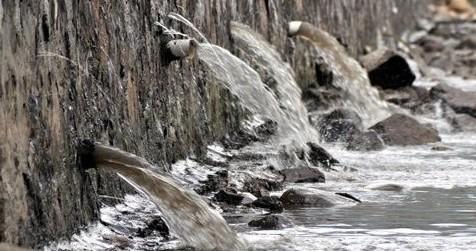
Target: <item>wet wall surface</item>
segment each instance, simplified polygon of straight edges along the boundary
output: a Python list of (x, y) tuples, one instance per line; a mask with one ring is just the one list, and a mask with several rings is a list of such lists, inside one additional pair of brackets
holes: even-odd
[(99, 1), (48, 0), (42, 1), (2, 0), (0, 6), (0, 170), (0, 241), (33, 247), (42, 245), (51, 239), (66, 238), (87, 224), (98, 218), (98, 209), (105, 200), (103, 195), (121, 196), (130, 189), (114, 175), (92, 171), (85, 172), (77, 168), (75, 145), (78, 139), (90, 138), (138, 154), (165, 169), (172, 162), (192, 154), (200, 156), (207, 144), (237, 132), (240, 122), (246, 116), (237, 103), (235, 98), (208, 75), (206, 69), (195, 59), (174, 62), (169, 65), (161, 65), (157, 21), (184, 33), (195, 34), (188, 28), (166, 17), (169, 12), (176, 12), (187, 18), (211, 41), (233, 51), (228, 25), (231, 20), (247, 23), (270, 40), (293, 66), (301, 83), (315, 79), (311, 52), (286, 37), (286, 23), (291, 20), (304, 20), (314, 23), (335, 35), (355, 56), (363, 51), (364, 46), (375, 46), (378, 39), (391, 43), (394, 35), (411, 26), (417, 11), (424, 1), (416, 0), (377, 1), (371, 0), (311, 0), (301, 1), (273, 0), (227, 1), (199, 0), (181, 1), (177, 0)]

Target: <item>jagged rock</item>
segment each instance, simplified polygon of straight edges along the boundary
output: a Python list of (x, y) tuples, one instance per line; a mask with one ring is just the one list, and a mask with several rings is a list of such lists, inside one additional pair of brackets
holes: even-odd
[(350, 138), (354, 134), (359, 132), (362, 125), (362, 121), (357, 113), (349, 110), (343, 109), (337, 109), (327, 114), (322, 115), (317, 125), (320, 134), (323, 141), (328, 142), (335, 142), (339, 141), (343, 142), (347, 142)]
[(476, 132), (476, 118), (471, 116), (467, 114), (455, 114), (451, 120), (451, 123), (453, 127), (454, 127), (456, 131), (471, 132)]
[(251, 143), (259, 141), (263, 142), (268, 140), (271, 136), (275, 134), (277, 130), (277, 122), (269, 119), (265, 119), (262, 123), (251, 128), (243, 128), (235, 134), (230, 136), (228, 135), (222, 139), (222, 142), (225, 147), (231, 149), (238, 149), (250, 144)]
[(159, 217), (149, 222), (145, 228), (142, 228), (137, 231), (137, 236), (143, 238), (148, 236), (152, 236), (155, 232), (159, 234), (161, 236), (167, 239), (169, 238), (169, 229), (167, 225), (164, 220), (160, 217)]
[(364, 67), (368, 72), (369, 78), (372, 85), (380, 87), (384, 89), (393, 89), (412, 85), (416, 77), (405, 57), (395, 51), (388, 49), (380, 49), (361, 57), (360, 61)]
[(353, 136), (348, 143), (347, 148), (347, 150), (356, 151), (375, 151), (382, 150), (384, 147), (384, 143), (383, 141), (375, 131), (368, 131), (366, 132), (360, 133)]
[(279, 170), (279, 173), (284, 176), (284, 182), (299, 183), (306, 183), (325, 182), (325, 177), (323, 173), (319, 170), (315, 168), (301, 167), (300, 168), (296, 168)]
[(251, 227), (256, 227), (263, 230), (277, 230), (292, 226), (294, 224), (289, 219), (283, 216), (279, 215), (267, 215), (267, 216), (256, 219), (249, 222), (248, 225)]
[(244, 196), (243, 195), (230, 192), (227, 192), (223, 190), (220, 190), (216, 195), (215, 193), (214, 199), (218, 202), (224, 202), (230, 205), (239, 205), (242, 201), (244, 198)]
[(273, 191), (281, 189), (283, 181), (281, 180), (274, 180), (258, 178), (251, 178), (253, 179), (246, 180), (244, 181), (243, 190), (243, 191), (248, 192), (252, 194), (257, 197), (260, 197), (269, 195), (269, 191)]
[(409, 145), (418, 145), (442, 141), (438, 134), (438, 131), (429, 125), (424, 125), (420, 123), (416, 120), (406, 115), (400, 114), (395, 114), (390, 117), (378, 123), (369, 129), (373, 130), (378, 133), (383, 140), (387, 145), (400, 145), (404, 146)]
[(334, 165), (339, 164), (339, 161), (337, 160), (329, 153), (323, 148), (315, 143), (311, 142), (308, 142), (307, 145), (308, 145), (310, 149), (308, 153), (309, 157), (309, 160), (313, 165), (318, 166), (322, 166), (326, 168), (330, 168)]
[(283, 193), (280, 199), (283, 203), (286, 208), (298, 207), (301, 206), (324, 207), (332, 207), (338, 205), (353, 203), (356, 201), (330, 192), (316, 189), (292, 188)]
[(262, 208), (267, 209), (273, 212), (282, 212), (284, 208), (283, 203), (278, 196), (264, 196), (260, 198), (259, 198), (251, 204), (254, 207)]
[(439, 98), (443, 100), (457, 113), (462, 113), (470, 115), (476, 118), (476, 92), (466, 92), (456, 88), (450, 86), (446, 84), (440, 84), (430, 89), (430, 94), (434, 97)]
[(214, 174), (210, 175), (207, 176), (207, 180), (203, 181), (200, 182), (203, 184), (194, 190), (199, 194), (202, 195), (217, 191), (221, 189), (225, 189), (227, 187), (228, 181), (228, 171), (226, 170), (220, 170)]

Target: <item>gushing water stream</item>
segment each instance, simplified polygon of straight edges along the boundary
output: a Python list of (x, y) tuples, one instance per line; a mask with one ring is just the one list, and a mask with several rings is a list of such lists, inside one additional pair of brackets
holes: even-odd
[(346, 108), (356, 111), (362, 117), (365, 128), (371, 126), (386, 117), (390, 116), (390, 112), (387, 103), (381, 100), (377, 90), (371, 86), (366, 72), (358, 62), (354, 58), (350, 57), (343, 46), (338, 42), (336, 38), (332, 36), (328, 33), (308, 23), (296, 21), (290, 23), (290, 28), (296, 29), (296, 31), (292, 31), (293, 35), (298, 35), (311, 43), (319, 56), (321, 56), (325, 64), (329, 66), (334, 74), (333, 85), (340, 88), (345, 94), (343, 96), (347, 98), (343, 101)]
[(203, 250), (240, 250), (247, 249), (245, 245), (229, 227), (221, 215), (217, 212), (210, 209), (206, 202), (202, 200), (198, 194), (183, 187), (168, 175), (161, 173), (144, 159), (118, 149), (95, 143), (93, 154), (97, 167), (112, 171), (118, 174), (139, 191), (143, 192), (147, 197), (159, 207), (170, 228), (177, 235), (188, 245)]

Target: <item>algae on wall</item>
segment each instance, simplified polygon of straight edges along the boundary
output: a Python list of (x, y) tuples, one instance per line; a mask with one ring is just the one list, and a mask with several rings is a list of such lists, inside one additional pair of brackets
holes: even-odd
[(94, 1), (48, 0), (43, 1), (3, 0), (0, 4), (0, 55), (2, 63), (0, 73), (0, 241), (27, 246), (39, 246), (50, 240), (69, 236), (83, 226), (98, 218), (99, 202), (112, 203), (103, 199), (101, 195), (121, 195), (130, 189), (113, 175), (82, 172), (76, 168), (75, 143), (78, 139), (89, 138), (111, 144), (144, 157), (164, 168), (172, 162), (191, 154), (200, 155), (207, 144), (237, 131), (244, 115), (231, 94), (212, 81), (205, 69), (196, 59), (173, 63), (167, 67), (160, 64), (160, 50), (155, 21), (161, 21), (166, 25), (186, 33), (193, 34), (190, 29), (167, 18), (167, 13), (174, 11), (186, 17), (213, 42), (231, 50), (228, 22), (234, 20), (248, 24), (267, 37), (292, 64), (300, 76), (313, 76), (305, 73), (312, 70), (303, 60), (311, 62), (310, 53), (302, 50), (290, 50), (290, 41), (286, 37), (286, 22), (295, 19), (303, 19), (317, 24), (340, 38), (355, 56), (366, 44), (376, 44), (376, 30), (386, 26), (389, 35), (398, 33), (414, 19), (411, 10), (423, 2), (418, 0), (377, 1), (371, 0), (278, 0), (274, 1), (256, 0), (186, 0)]

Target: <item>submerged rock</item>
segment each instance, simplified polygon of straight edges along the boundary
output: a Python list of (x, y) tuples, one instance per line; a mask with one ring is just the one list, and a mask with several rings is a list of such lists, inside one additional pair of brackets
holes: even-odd
[(430, 94), (434, 97), (439, 98), (446, 102), (456, 113), (462, 113), (470, 115), (473, 117), (476, 117), (476, 92), (466, 92), (457, 88), (452, 87), (446, 84), (440, 84), (430, 89)]
[(415, 74), (411, 68), (405, 57), (395, 51), (388, 49), (380, 49), (361, 57), (360, 61), (364, 67), (368, 72), (370, 81), (373, 86), (378, 86), (384, 89), (394, 89), (406, 86), (411, 86), (416, 78)]
[(387, 145), (399, 145), (403, 146), (410, 145), (418, 145), (442, 141), (438, 134), (438, 131), (429, 125), (425, 125), (420, 123), (416, 120), (406, 115), (400, 114), (395, 114), (390, 117), (378, 123), (369, 129), (373, 130), (378, 133), (383, 140)]
[(403, 186), (398, 184), (389, 183), (387, 184), (377, 184), (368, 186), (369, 189), (373, 190), (386, 191), (390, 191), (399, 192), (403, 190), (404, 188)]
[(356, 202), (355, 201), (346, 197), (338, 195), (334, 193), (316, 189), (293, 188), (288, 190), (282, 195), (280, 199), (283, 203), (286, 208), (298, 207), (301, 206), (324, 207), (330, 207), (352, 203)]
[(260, 198), (252, 203), (251, 205), (255, 207), (267, 209), (273, 212), (282, 212), (284, 208), (283, 203), (278, 196), (264, 196)]
[(318, 166), (322, 166), (326, 168), (330, 168), (334, 165), (339, 164), (339, 161), (337, 160), (329, 153), (323, 148), (315, 143), (311, 142), (308, 142), (307, 145), (308, 145), (310, 149), (308, 153), (309, 157), (309, 160), (313, 165)]
[(306, 183), (325, 182), (325, 177), (323, 173), (319, 170), (315, 168), (301, 167), (300, 168), (284, 169), (279, 171), (280, 174), (284, 176), (284, 182), (299, 183)]
[(353, 135), (353, 136), (349, 141), (347, 146), (347, 150), (356, 151), (376, 151), (384, 149), (384, 143), (383, 141), (375, 131), (369, 131), (361, 133)]
[(267, 216), (256, 219), (249, 222), (248, 225), (251, 227), (256, 227), (263, 230), (276, 230), (283, 229), (289, 227), (293, 225), (292, 221), (285, 217), (280, 215), (267, 215)]

